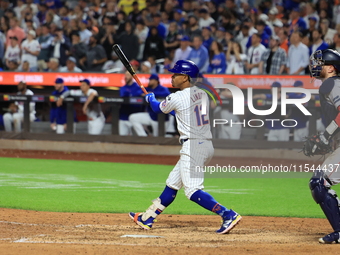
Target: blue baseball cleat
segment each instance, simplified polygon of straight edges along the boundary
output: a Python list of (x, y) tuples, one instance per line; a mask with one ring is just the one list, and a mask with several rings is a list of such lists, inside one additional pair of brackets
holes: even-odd
[(152, 228), (152, 225), (155, 220), (155, 219), (151, 217), (145, 221), (142, 221), (142, 214), (144, 213), (138, 213), (130, 212), (129, 215), (130, 218), (139, 226), (144, 229), (149, 230)]
[(231, 210), (231, 216), (229, 213), (228, 217), (222, 218), (222, 224), (220, 229), (216, 231), (216, 233), (221, 234), (226, 234), (232, 230), (239, 222), (242, 218), (239, 214)]
[(331, 244), (340, 243), (340, 233), (338, 232), (334, 232), (332, 233), (331, 233), (327, 235), (322, 238), (319, 239), (319, 242), (325, 244)]

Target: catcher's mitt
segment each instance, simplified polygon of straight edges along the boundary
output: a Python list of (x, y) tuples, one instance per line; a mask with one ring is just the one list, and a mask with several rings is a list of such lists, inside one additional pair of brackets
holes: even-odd
[(314, 135), (307, 137), (304, 143), (303, 149), (303, 153), (308, 157), (316, 155), (324, 155), (332, 151), (332, 148), (330, 144), (322, 134), (317, 134), (319, 135)]

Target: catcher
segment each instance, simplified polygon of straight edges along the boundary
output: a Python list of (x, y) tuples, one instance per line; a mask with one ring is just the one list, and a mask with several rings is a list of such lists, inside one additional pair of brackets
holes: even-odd
[(309, 183), (312, 195), (315, 201), (319, 204), (335, 232), (333, 232), (319, 239), (319, 243), (331, 244), (340, 242), (340, 201), (335, 191), (331, 189), (331, 185), (337, 185), (340, 181), (340, 142), (339, 128), (340, 123), (340, 55), (336, 50), (327, 49), (325, 50), (317, 50), (311, 55), (309, 68), (311, 73), (311, 76), (322, 80), (322, 84), (319, 89), (320, 100), (322, 112), (326, 120), (327, 124), (326, 129), (323, 133), (309, 137), (305, 140), (303, 151), (306, 156), (320, 155), (324, 155), (332, 151), (331, 147), (331, 143), (335, 149), (326, 159), (319, 170), (315, 171)]

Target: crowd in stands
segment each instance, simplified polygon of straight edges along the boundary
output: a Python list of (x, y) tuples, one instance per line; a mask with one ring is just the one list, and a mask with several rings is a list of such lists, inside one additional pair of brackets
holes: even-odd
[(309, 56), (314, 50), (330, 48), (340, 51), (340, 1), (332, 0), (264, 0), (260, 1), (248, 0), (165, 0), (140, 0), (132, 2), (131, 0), (18, 0), (14, 1), (0, 0), (0, 52), (2, 69), (12, 71), (90, 72), (100, 72), (110, 70), (117, 72), (124, 72), (124, 68), (111, 48), (114, 43), (120, 44), (127, 57), (138, 71), (146, 73), (168, 73), (167, 69), (180, 59), (188, 59), (194, 61), (203, 73), (228, 74), (303, 74), (308, 73)]

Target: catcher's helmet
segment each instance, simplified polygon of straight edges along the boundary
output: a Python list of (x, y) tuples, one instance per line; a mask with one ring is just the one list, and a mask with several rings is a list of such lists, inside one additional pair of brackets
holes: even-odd
[(197, 78), (199, 73), (199, 69), (198, 68), (194, 62), (189, 60), (178, 60), (174, 66), (173, 68), (168, 70), (169, 71), (173, 73), (184, 74), (189, 76), (192, 78)]
[(340, 72), (340, 54), (336, 51), (331, 49), (327, 49), (325, 50), (318, 50), (313, 53), (310, 58), (310, 65), (309, 63), (310, 74), (312, 77), (319, 78), (322, 68), (322, 66), (327, 65), (333, 65), (337, 72)]

